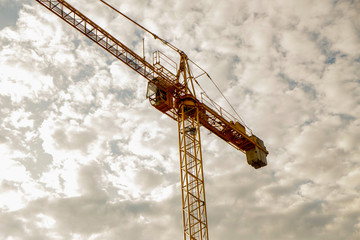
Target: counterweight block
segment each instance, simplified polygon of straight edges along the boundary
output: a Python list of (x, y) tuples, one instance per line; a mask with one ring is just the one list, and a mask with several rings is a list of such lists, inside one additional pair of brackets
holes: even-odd
[[(246, 156), (248, 164), (252, 166), (256, 169), (263, 167), (267, 165), (267, 158), (266, 160), (267, 153), (257, 146), (255, 144), (255, 147), (251, 149), (246, 151)], [(252, 135), (252, 139), (258, 144), (262, 147), (265, 148), (263, 141), (254, 135)]]

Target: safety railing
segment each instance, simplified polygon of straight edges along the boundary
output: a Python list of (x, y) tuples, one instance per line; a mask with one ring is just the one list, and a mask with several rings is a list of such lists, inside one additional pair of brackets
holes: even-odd
[(203, 92), (201, 94), (201, 103), (205, 104), (208, 108), (209, 107), (219, 115), (220, 115), (220, 117), (224, 119), (228, 122), (230, 123), (234, 123), (238, 122), (242, 124), (241, 125), (245, 127), (246, 133), (246, 134), (251, 135), (252, 135), (252, 130), (246, 126), (244, 122), (240, 120), (233, 116), (223, 108), (211, 99)]

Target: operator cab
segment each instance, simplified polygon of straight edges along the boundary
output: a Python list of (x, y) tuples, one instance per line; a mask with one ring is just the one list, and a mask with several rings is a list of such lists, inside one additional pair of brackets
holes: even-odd
[(151, 105), (158, 109), (159, 110), (164, 113), (173, 108), (173, 99), (171, 95), (170, 91), (166, 91), (166, 89), (164, 86), (160, 86), (163, 84), (159, 78), (154, 78), (153, 80), (148, 83), (147, 92), (146, 96), (149, 100)]

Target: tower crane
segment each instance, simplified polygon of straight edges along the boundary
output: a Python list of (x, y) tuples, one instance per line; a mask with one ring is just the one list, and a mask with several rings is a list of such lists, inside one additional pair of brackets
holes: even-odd
[[(137, 54), (64, 0), (35, 0), (40, 4), (90, 39), (126, 65), (145, 78), (148, 82), (146, 95), (151, 105), (177, 122), (178, 130), (180, 161), (180, 175), (182, 198), (182, 217), (184, 232), (184, 240), (209, 240), (207, 217), (204, 178), (200, 134), (200, 127), (202, 126), (238, 150), (246, 154), (248, 164), (256, 169), (266, 166), (268, 152), (262, 140), (253, 134), (251, 130), (242, 122), (232, 116), (208, 97), (206, 93), (196, 94), (195, 87), (197, 80), (192, 71), (191, 66), (198, 66), (190, 60), (186, 54), (165, 40), (159, 37), (126, 16), (104, 1), (100, 1), (119, 13), (152, 35), (178, 54), (180, 60), (175, 72), (170, 70), (163, 62), (166, 55), (159, 51), (155, 51), (152, 64)], [(205, 75), (209, 75), (199, 67)]]

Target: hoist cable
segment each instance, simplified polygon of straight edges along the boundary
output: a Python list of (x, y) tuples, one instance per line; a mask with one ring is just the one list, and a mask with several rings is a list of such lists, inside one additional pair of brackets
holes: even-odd
[(158, 39), (166, 45), (172, 49), (178, 52), (179, 53), (183, 52), (177, 48), (170, 43), (163, 39), (158, 36), (149, 30), (139, 24), (135, 21), (129, 17), (125, 15), (125, 14), (118, 10), (114, 7), (106, 2), (102, 0), (100, 0), (101, 2), (110, 8), (124, 17), (142, 29), (153, 36), (156, 39)]
[[(246, 125), (244, 121), (240, 116), (232, 105), (229, 101), (225, 96), (217, 85), (207, 72), (204, 70), (194, 62), (193, 61), (189, 59), (190, 62), (192, 63), (202, 71), (206, 74), (206, 75), (211, 81), (216, 88), (232, 109), (239, 119), (244, 125), (245, 126), (251, 131), (251, 129), (247, 126)], [(195, 78), (195, 83), (197, 84), (207, 97), (209, 97), (200, 85), (196, 79)]]
[[(101, 2), (116, 12), (142, 29), (153, 36), (156, 39), (158, 39), (166, 45), (175, 51), (181, 54), (183, 53), (183, 52), (174, 46), (172, 44), (161, 38), (149, 30), (142, 26), (132, 19), (114, 7), (103, 0), (100, 0)], [(209, 74), (200, 67), (195, 63), (192, 60), (188, 59), (190, 61), (197, 67), (203, 71), (211, 81), (222, 96), (223, 97), (234, 112), (242, 123), (251, 131), (252, 130), (248, 127), (246, 125), (242, 118), (239, 115), (235, 109), (228, 100), (217, 85), (212, 79)], [(194, 79), (196, 83), (207, 97), (209, 96), (206, 93), (202, 88), (196, 79), (194, 77)]]

